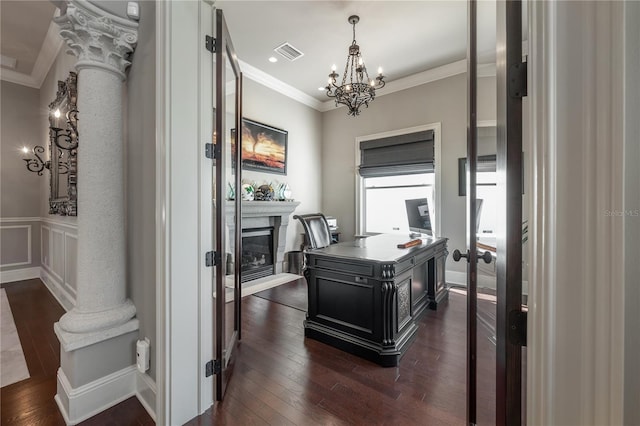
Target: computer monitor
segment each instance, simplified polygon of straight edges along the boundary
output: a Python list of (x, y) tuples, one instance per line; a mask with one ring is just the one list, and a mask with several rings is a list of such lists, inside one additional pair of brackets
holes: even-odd
[(418, 237), (424, 234), (428, 236), (433, 236), (428, 200), (425, 198), (415, 199), (405, 200), (408, 222), (410, 231), (412, 232), (411, 237)]

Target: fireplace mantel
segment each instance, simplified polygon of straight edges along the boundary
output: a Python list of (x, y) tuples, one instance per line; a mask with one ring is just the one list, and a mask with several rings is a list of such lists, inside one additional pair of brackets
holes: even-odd
[(289, 216), (296, 209), (300, 202), (288, 201), (242, 201), (242, 217), (245, 218), (267, 216)]

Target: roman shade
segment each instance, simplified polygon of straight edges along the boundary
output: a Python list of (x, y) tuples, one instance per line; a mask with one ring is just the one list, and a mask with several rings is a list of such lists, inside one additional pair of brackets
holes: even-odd
[(360, 142), (360, 148), (361, 162), (359, 168), (359, 172), (362, 177), (372, 177), (389, 176), (401, 174), (413, 174), (434, 172), (434, 130), (428, 130), (413, 133), (370, 140)]

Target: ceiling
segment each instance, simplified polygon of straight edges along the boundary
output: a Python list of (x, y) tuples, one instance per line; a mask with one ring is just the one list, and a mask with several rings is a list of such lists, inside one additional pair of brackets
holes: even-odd
[[(275, 79), (319, 104), (328, 100), (324, 92), (317, 89), (326, 85), (331, 66), (335, 64), (339, 74), (343, 74), (347, 56), (347, 50), (352, 40), (352, 28), (347, 20), (350, 15), (357, 14), (361, 20), (356, 26), (356, 38), (367, 66), (375, 75), (379, 66), (383, 68), (387, 82), (397, 82), (419, 73), (462, 60), (466, 57), (467, 19), (466, 0), (436, 1), (303, 1), (252, 1), (224, 0), (215, 2), (224, 12), (236, 51), (242, 63)], [(25, 76), (28, 85), (39, 87), (52, 62), (47, 63), (44, 72), (38, 68), (38, 56), (51, 56), (52, 45), (47, 44), (47, 33), (56, 8), (50, 1), (20, 0), (0, 0), (1, 32), (0, 54), (17, 59), (16, 68), (12, 70), (2, 67), (2, 78)], [(478, 50), (482, 61), (493, 61), (495, 49), (495, 0), (478, 2)], [(287, 41), (305, 55), (291, 62), (272, 50)], [(272, 63), (267, 60), (272, 56), (278, 57), (278, 62)], [(51, 24), (51, 32), (55, 33), (56, 26)]]
[[(321, 101), (327, 101), (326, 93), (318, 88), (326, 85), (331, 66), (335, 64), (341, 79), (352, 38), (352, 26), (347, 22), (350, 15), (360, 15), (360, 21), (356, 26), (356, 38), (372, 79), (377, 73), (377, 68), (382, 66), (387, 83), (466, 58), (467, 32), (467, 1), (243, 1), (217, 1), (215, 5), (223, 10), (236, 52), (241, 60)], [(479, 4), (479, 52), (486, 52), (490, 57), (495, 50), (495, 1), (483, 1)], [(292, 62), (275, 53), (273, 49), (287, 41), (305, 54)], [(271, 63), (267, 60), (272, 56), (277, 57), (279, 62)]]
[[(38, 58), (41, 53), (56, 7), (49, 1), (24, 0), (19, 1), (0, 0), (0, 53), (3, 57), (1, 71), (4, 79), (5, 72), (12, 75), (18, 74), (26, 78), (42, 72), (36, 67), (46, 66), (45, 76), (51, 64), (38, 64)], [(15, 59), (15, 68), (5, 66), (5, 58)]]

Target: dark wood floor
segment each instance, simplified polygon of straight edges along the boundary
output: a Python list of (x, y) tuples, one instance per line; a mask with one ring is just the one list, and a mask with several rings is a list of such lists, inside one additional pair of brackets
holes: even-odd
[[(57, 384), (56, 375), (60, 362), (60, 349), (58, 340), (53, 330), (53, 324), (64, 314), (64, 310), (50, 293), (39, 279), (21, 281), (1, 285), (6, 291), (30, 375), (28, 379), (3, 387), (0, 392), (0, 424), (4, 426), (15, 425), (66, 425), (54, 399)], [(154, 425), (153, 421), (137, 399), (133, 397), (85, 421), (80, 425)]]
[[(428, 311), (421, 320), (417, 338), (396, 368), (385, 368), (305, 337), (302, 329), (305, 312), (252, 295), (243, 299), (243, 340), (239, 346), (234, 372), (224, 401), (188, 423), (192, 425), (267, 425), (344, 425), (348, 424), (439, 425), (460, 425), (465, 423), (466, 357), (466, 297), (459, 293), (451, 293), (449, 301), (442, 303), (437, 311)], [(56, 392), (56, 373), (59, 363), (59, 345), (51, 325), (65, 312), (38, 279), (5, 285), (32, 378), (1, 388), (1, 425), (64, 425), (63, 420), (53, 399)], [(483, 386), (478, 403), (478, 424), (495, 424), (494, 407), (495, 351), (487, 335), (479, 338), (479, 383)], [(154, 423), (135, 397), (124, 402), (86, 421), (82, 425), (146, 425)]]
[[(224, 401), (188, 423), (192, 425), (226, 424), (231, 425), (340, 425), (344, 424), (439, 425), (460, 425), (466, 422), (466, 295), (452, 292), (449, 302), (442, 303), (437, 311), (428, 311), (421, 320), (417, 338), (396, 368), (385, 368), (316, 341), (304, 338), (303, 323), (305, 312), (257, 297), (243, 298), (243, 339), (239, 346), (234, 372)], [(484, 384), (478, 400), (478, 424), (495, 424), (495, 347), (490, 341), (488, 332), (479, 330), (483, 335), (479, 336), (479, 383)]]

